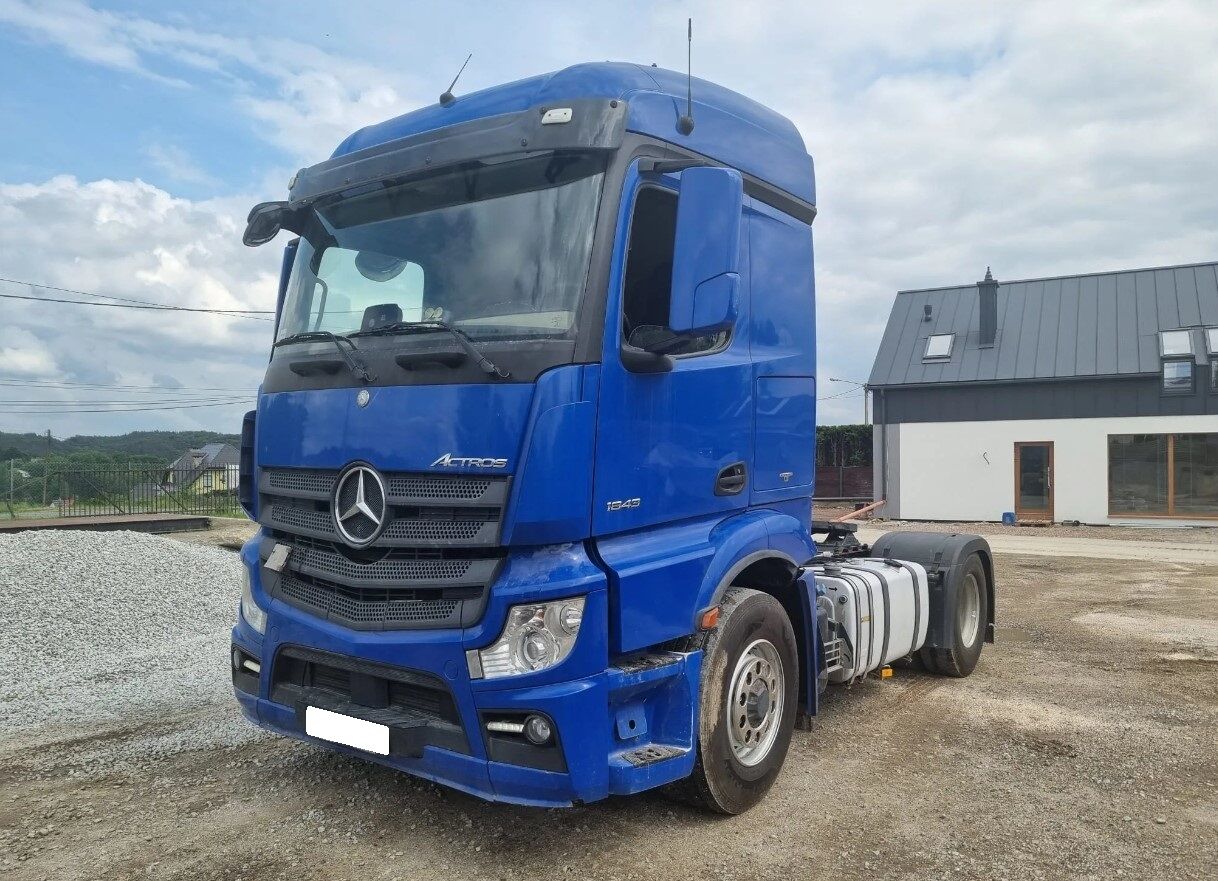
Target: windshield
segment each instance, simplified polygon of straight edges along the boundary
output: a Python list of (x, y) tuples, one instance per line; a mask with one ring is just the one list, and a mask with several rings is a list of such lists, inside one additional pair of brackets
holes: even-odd
[(341, 334), (368, 330), (403, 321), (445, 321), (475, 340), (572, 337), (586, 278), (604, 165), (595, 155), (548, 155), (492, 165), (477, 164), (412, 182), (386, 186), (317, 207), (309, 230), (302, 236), (288, 286), (278, 338), (318, 330)]

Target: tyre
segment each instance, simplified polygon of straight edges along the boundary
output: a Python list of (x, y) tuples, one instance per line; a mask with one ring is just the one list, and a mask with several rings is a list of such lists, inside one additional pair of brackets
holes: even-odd
[(952, 648), (926, 647), (920, 650), (919, 657), (928, 671), (946, 676), (965, 677), (973, 672), (981, 653), (988, 620), (988, 580), (980, 558), (974, 553), (964, 565), (955, 599), (955, 607), (952, 614), (953, 628)]
[(798, 651), (792, 626), (781, 604), (770, 595), (746, 588), (731, 588), (723, 597), (718, 627), (707, 635), (703, 648), (697, 759), (692, 776), (674, 785), (674, 794), (688, 802), (708, 810), (731, 815), (742, 813), (761, 799), (776, 779), (787, 753), (797, 711), (798, 691)]

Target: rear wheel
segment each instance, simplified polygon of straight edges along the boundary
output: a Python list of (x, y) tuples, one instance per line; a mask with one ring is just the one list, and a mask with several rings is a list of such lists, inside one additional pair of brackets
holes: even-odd
[(983, 564), (975, 553), (966, 560), (955, 599), (955, 607), (952, 614), (953, 628), (953, 642), (950, 648), (925, 647), (919, 653), (921, 661), (929, 671), (949, 676), (960, 677), (968, 676), (974, 669), (978, 661), (984, 641), (984, 634), (989, 619), (988, 610), (988, 581)]
[(781, 604), (769, 595), (747, 588), (732, 588), (724, 595), (718, 627), (710, 633), (703, 648), (697, 761), (692, 776), (674, 786), (675, 793), (692, 804), (724, 814), (740, 814), (764, 797), (780, 770), (788, 749), (797, 709), (798, 653), (792, 626)]

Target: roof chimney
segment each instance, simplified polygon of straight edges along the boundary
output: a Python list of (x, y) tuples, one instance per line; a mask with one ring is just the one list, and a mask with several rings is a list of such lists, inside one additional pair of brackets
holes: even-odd
[(980, 330), (979, 346), (991, 346), (995, 344), (997, 327), (997, 295), (999, 284), (992, 276), (990, 269), (987, 265), (985, 278), (977, 283), (979, 302)]

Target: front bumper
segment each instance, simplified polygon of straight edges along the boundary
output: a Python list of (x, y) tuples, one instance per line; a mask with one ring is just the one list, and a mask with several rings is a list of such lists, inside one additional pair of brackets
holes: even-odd
[[(561, 806), (598, 800), (612, 793), (636, 791), (687, 775), (692, 770), (698, 664), (681, 655), (648, 685), (608, 664), (608, 615), (605, 576), (576, 544), (511, 555), (492, 591), (486, 613), (478, 626), (457, 630), (359, 632), (320, 619), (266, 596), (260, 586), (256, 540), (243, 549), (243, 560), (250, 569), (255, 600), (269, 612), (266, 633), (261, 636), (240, 619), (232, 631), (233, 644), (261, 664), (256, 686), (249, 676), (234, 678), (236, 696), (245, 716), (260, 727), (372, 761), (491, 800), (538, 806)], [(564, 661), (546, 671), (501, 679), (470, 680), (465, 658), (466, 649), (486, 647), (497, 638), (510, 604), (585, 595), (584, 616), (574, 650)], [(391, 726), (390, 755), (382, 756), (306, 736), (303, 710), (308, 704)], [(486, 717), (519, 716), (532, 711), (551, 719), (557, 739), (548, 756), (527, 747), (507, 749), (485, 729)], [(290, 667), (304, 657), (325, 665), (332, 682), (335, 669), (350, 671), (348, 696), (299, 687)], [(629, 758), (662, 737), (669, 747), (664, 761), (641, 765)], [(417, 681), (430, 690), (423, 697), (394, 694)]]

